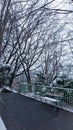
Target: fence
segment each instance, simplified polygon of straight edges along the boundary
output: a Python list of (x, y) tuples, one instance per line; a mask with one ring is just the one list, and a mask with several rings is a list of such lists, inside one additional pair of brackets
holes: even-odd
[(29, 84), (21, 84), (20, 87), (20, 93), (23, 93), (37, 98), (37, 97), (41, 96), (45, 97), (44, 96), (55, 98), (58, 98), (56, 97), (61, 95), (60, 94), (64, 95), (62, 97), (62, 102), (63, 106), (69, 107), (73, 107), (73, 89), (60, 87), (51, 87), (43, 85), (39, 85)]

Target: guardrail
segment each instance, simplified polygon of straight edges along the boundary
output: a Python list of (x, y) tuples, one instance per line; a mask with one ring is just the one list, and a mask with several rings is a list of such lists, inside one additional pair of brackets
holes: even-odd
[(62, 102), (63, 106), (68, 107), (73, 107), (73, 89), (60, 87), (51, 87), (43, 85), (28, 84), (21, 84), (20, 89), (20, 91), (18, 92), (23, 93), (30, 95), (30, 96), (34, 95), (35, 97), (44, 96), (46, 95), (48, 97), (57, 98), (57, 96), (60, 96), (58, 95), (63, 94), (62, 98)]

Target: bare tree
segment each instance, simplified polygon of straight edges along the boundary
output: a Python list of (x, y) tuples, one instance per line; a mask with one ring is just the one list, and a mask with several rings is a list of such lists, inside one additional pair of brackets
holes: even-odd
[[(49, 37), (50, 36), (47, 36), (51, 34), (47, 33), (50, 29), (50, 25), (53, 20), (53, 19), (50, 18), (52, 14), (52, 12), (47, 10), (44, 8), (40, 8), (40, 9), (36, 11), (37, 12), (33, 14), (33, 11), (29, 17), (29, 23), (28, 23), (26, 28), (27, 28), (26, 34), (24, 31), (23, 35), (24, 37), (24, 41), (22, 41), (22, 44), (19, 44), (20, 59), (23, 69), (25, 72), (26, 77), (27, 81), (27, 83), (31, 84), (31, 80), (30, 73), (31, 68), (33, 68), (34, 64), (36, 67), (36, 64), (42, 54), (43, 50), (45, 46), (46, 43), (47, 45), (47, 41)], [(48, 21), (49, 18), (49, 23)], [(43, 38), (46, 37), (45, 39)], [(45, 8), (45, 5), (44, 6)]]
[[(1, 53), (0, 55), (3, 60), (3, 63), (10, 64), (12, 67), (11, 77), (10, 81), (10, 85), (12, 84), (13, 80), (16, 76), (18, 76), (24, 72), (25, 72), (27, 83), (31, 83), (31, 81), (30, 70), (39, 66), (36, 65), (38, 61), (39, 63), (40, 57), (43, 53), (45, 50), (45, 72), (46, 78), (50, 79), (54, 74), (56, 71), (61, 55), (62, 47), (62, 43), (67, 39), (63, 39), (61, 43), (61, 40), (57, 37), (61, 35), (57, 35), (63, 30), (64, 24), (60, 27), (59, 20), (60, 19), (56, 19), (56, 16), (60, 16), (58, 15), (61, 14), (65, 13), (65, 15), (73, 12), (70, 10), (63, 10), (55, 8), (50, 8), (52, 3), (56, 0), (49, 0), (51, 1), (45, 0), (43, 2), (43, 3), (38, 0), (24, 0), (26, 1), (22, 0), (4, 0), (2, 1), (0, 0), (1, 7), (0, 20), (0, 28), (1, 32), (0, 37), (0, 46)], [(47, 73), (50, 68), (48, 64), (52, 65), (53, 70), (50, 71), (52, 72)], [(55, 34), (55, 38), (54, 40), (54, 36)], [(51, 77), (49, 78), (50, 75)], [(58, 20), (58, 24), (57, 22)], [(47, 46), (47, 50), (46, 48)]]
[[(1, 56), (1, 52), (2, 54), (4, 47), (3, 46), (4, 42), (3, 44), (4, 40), (3, 41), (4, 37), (3, 39), (4, 35), (6, 35), (8, 29), (9, 31), (9, 22), (10, 12), (9, 11), (11, 0), (6, 1), (6, 0), (1, 1), (1, 0), (0, 1), (0, 9), (1, 7), (0, 12), (0, 58)], [(5, 44), (4, 46), (6, 46)]]
[[(39, 1), (40, 0), (36, 0), (34, 1), (14, 1), (10, 1), (10, 9), (9, 18), (8, 16), (9, 24), (7, 20), (7, 23), (6, 23), (10, 30), (10, 32), (7, 28), (7, 33), (4, 32), (5, 37), (4, 38), (5, 45), (3, 46), (4, 54), (2, 53), (3, 62), (12, 66), (12, 70), (11, 77), (10, 86), (12, 83), (14, 78), (19, 75), (25, 72), (27, 78), (27, 82), (30, 83), (31, 83), (30, 74), (30, 69), (37, 61), (42, 53), (43, 47), (44, 49), (45, 41), (43, 44), (42, 41), (45, 29), (45, 24), (46, 18), (45, 16), (47, 15), (47, 20), (50, 17), (51, 13), (51, 11), (49, 12), (48, 13), (46, 9), (45, 11), (45, 7), (51, 2), (46, 1), (46, 3), (44, 3), (38, 7)], [(24, 2), (24, 4), (21, 3)], [(44, 18), (45, 17), (45, 20)], [(4, 30), (5, 32), (5, 29)], [(2, 37), (3, 39), (3, 36)]]

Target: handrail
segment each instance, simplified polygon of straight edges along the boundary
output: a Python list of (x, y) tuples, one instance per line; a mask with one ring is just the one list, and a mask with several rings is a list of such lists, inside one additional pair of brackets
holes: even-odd
[[(56, 93), (60, 94), (60, 91), (63, 95), (62, 98), (63, 96), (62, 100), (63, 106), (65, 106), (69, 107), (69, 106), (73, 108), (73, 89), (71, 88), (64, 88), (63, 86), (59, 87), (53, 87), (46, 85), (42, 85), (30, 84), (22, 83), (20, 89), (21, 89), (20, 93), (24, 93), (31, 96), (32, 97), (33, 96), (37, 98), (38, 96), (38, 99), (40, 95), (41, 96), (48, 94), (46, 93), (48, 92), (52, 93), (50, 92), (54, 93), (52, 94)], [(50, 94), (49, 95), (50, 97)]]
[(33, 84), (31, 84), (21, 83), (21, 85), (25, 85), (28, 86), (33, 85), (38, 87), (41, 86), (39, 87), (44, 87), (53, 89), (57, 89), (68, 90), (73, 91), (73, 89), (71, 88), (58, 87), (51, 87), (47, 85), (43, 85), (37, 84), (39, 85)]

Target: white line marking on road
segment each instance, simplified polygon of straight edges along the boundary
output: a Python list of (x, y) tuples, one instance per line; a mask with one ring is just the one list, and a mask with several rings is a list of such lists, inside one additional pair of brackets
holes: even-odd
[(5, 126), (1, 117), (0, 118), (0, 130), (7, 130)]

